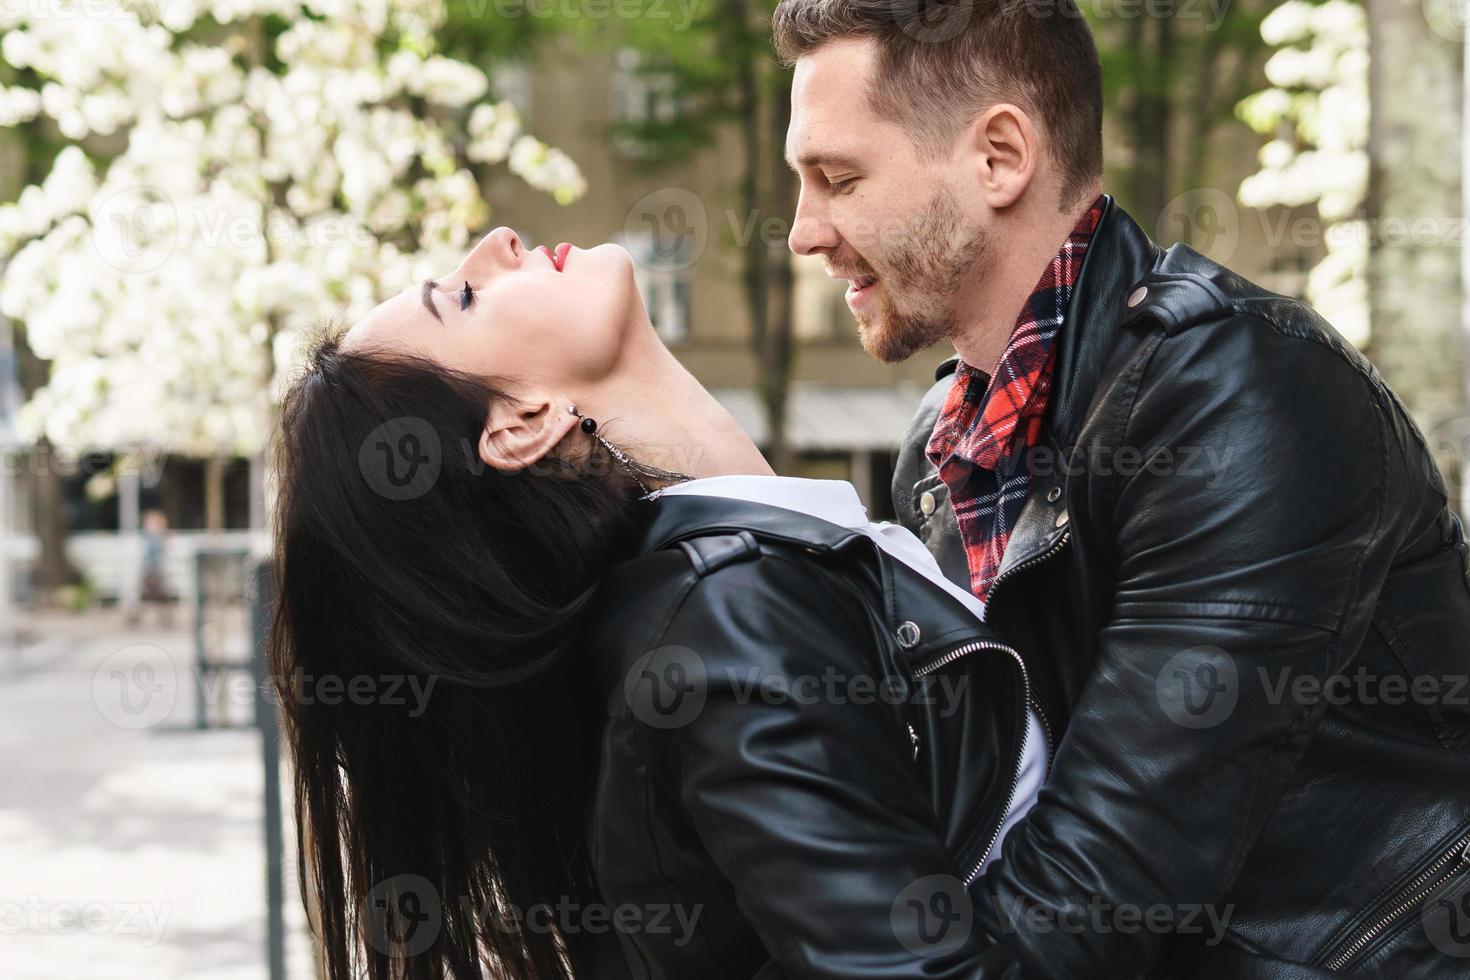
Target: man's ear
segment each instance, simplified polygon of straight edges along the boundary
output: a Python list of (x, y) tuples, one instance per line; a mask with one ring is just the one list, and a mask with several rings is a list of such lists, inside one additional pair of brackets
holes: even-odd
[(492, 408), (478, 444), (478, 453), (484, 463), (494, 469), (505, 472), (517, 472), (541, 460), (573, 429), (580, 425), (581, 419), (569, 412), (570, 400), (535, 397), (531, 399), (498, 401)]
[(978, 184), (987, 206), (993, 210), (1003, 208), (1015, 203), (1028, 187), (1040, 164), (1040, 139), (1038, 131), (1027, 113), (1015, 105), (1003, 103), (988, 107), (974, 123), (971, 130), (972, 147), (979, 162)]

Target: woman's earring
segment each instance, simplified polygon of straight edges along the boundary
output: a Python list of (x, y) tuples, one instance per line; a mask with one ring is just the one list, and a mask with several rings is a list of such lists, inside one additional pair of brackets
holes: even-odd
[(626, 470), (646, 496), (652, 493), (641, 477), (645, 476), (652, 479), (673, 482), (692, 480), (691, 475), (665, 470), (642, 463), (633, 459), (597, 431), (597, 423), (593, 418), (583, 416), (574, 405), (568, 405), (568, 413), (581, 419), (580, 427), (582, 431), (593, 436), (606, 452)]

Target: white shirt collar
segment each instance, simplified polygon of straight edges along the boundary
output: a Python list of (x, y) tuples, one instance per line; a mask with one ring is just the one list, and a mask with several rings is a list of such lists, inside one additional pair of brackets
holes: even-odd
[(676, 495), (695, 494), (739, 499), (778, 507), (806, 514), (846, 528), (866, 528), (869, 523), (868, 515), (854, 487), (846, 481), (778, 476), (746, 475), (729, 475), (690, 480), (664, 488), (659, 495)]

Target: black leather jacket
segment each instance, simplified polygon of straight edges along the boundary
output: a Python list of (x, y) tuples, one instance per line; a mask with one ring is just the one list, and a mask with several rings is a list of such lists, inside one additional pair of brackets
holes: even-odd
[(660, 498), (637, 556), (612, 569), (591, 612), (587, 644), (607, 710), (589, 836), (595, 874), (611, 923), (599, 941), (596, 977), (709, 978), (1019, 978), (1012, 955), (990, 944), (976, 923), (966, 889), (995, 841), (1019, 772), (1029, 682), (1020, 658), (951, 595), (883, 552), (865, 535), (794, 511), (724, 498), (685, 495)]
[[(1369, 363), (1304, 303), (1266, 292), (1182, 245), (1162, 251), (1110, 200), (1061, 331), (1045, 446), (991, 597), (986, 620), (1025, 658), (1040, 707), (1061, 739), (1040, 802), (1005, 840), (1001, 859), (978, 882), (977, 908), (986, 930), (1016, 952), (1028, 977), (1470, 977), (1470, 587), (1465, 540), (1425, 441), (1395, 395)], [(942, 369), (905, 439), (893, 487), (901, 521), (918, 532), (956, 583), (968, 581), (951, 506), (923, 451), (954, 365)], [(1200, 908), (1230, 922), (1222, 943), (1197, 930)], [(1138, 927), (1157, 908), (1159, 928)]]

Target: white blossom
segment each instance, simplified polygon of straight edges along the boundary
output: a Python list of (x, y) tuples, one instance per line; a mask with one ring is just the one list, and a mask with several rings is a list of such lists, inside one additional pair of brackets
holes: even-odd
[(1287, 0), (1261, 21), (1262, 38), (1280, 49), (1267, 61), (1266, 74), (1272, 87), (1245, 98), (1237, 107), (1237, 115), (1255, 131), (1270, 138), (1259, 151), (1260, 169), (1242, 181), (1237, 195), (1242, 203), (1255, 208), (1314, 205), (1325, 228), (1326, 256), (1307, 274), (1306, 298), (1351, 341), (1361, 345), (1368, 340), (1369, 309), (1366, 279), (1369, 248), (1362, 215), (1368, 189), (1369, 163), (1367, 150), (1369, 111), (1367, 22), (1363, 8), (1350, 0), (1330, 0), (1321, 4)]
[[(0, 58), (39, 77), (36, 88), (0, 88), (0, 126), (47, 116), (68, 141), (43, 180), (0, 208), (0, 310), (21, 323), (32, 348), (51, 363), (50, 378), (21, 411), (22, 430), (66, 446), (148, 445), (196, 454), (258, 453), (267, 438), (274, 400), (293, 368), (308, 327), (355, 318), (383, 298), (455, 264), (491, 215), (477, 175), (465, 167), (504, 164), (528, 183), (566, 203), (583, 193), (586, 182), (573, 160), (524, 132), (509, 102), (489, 103), (485, 71), (434, 52), (433, 34), (445, 17), (441, 0), (124, 0), (90, 20), (58, 0), (44, 5), (0, 5), (6, 24)], [(256, 19), (269, 14), (292, 24), (262, 53)], [(110, 136), (115, 156), (93, 159), (98, 136)], [(203, 36), (187, 32), (205, 16), (224, 26)], [(410, 96), (431, 105), (415, 115)]]

